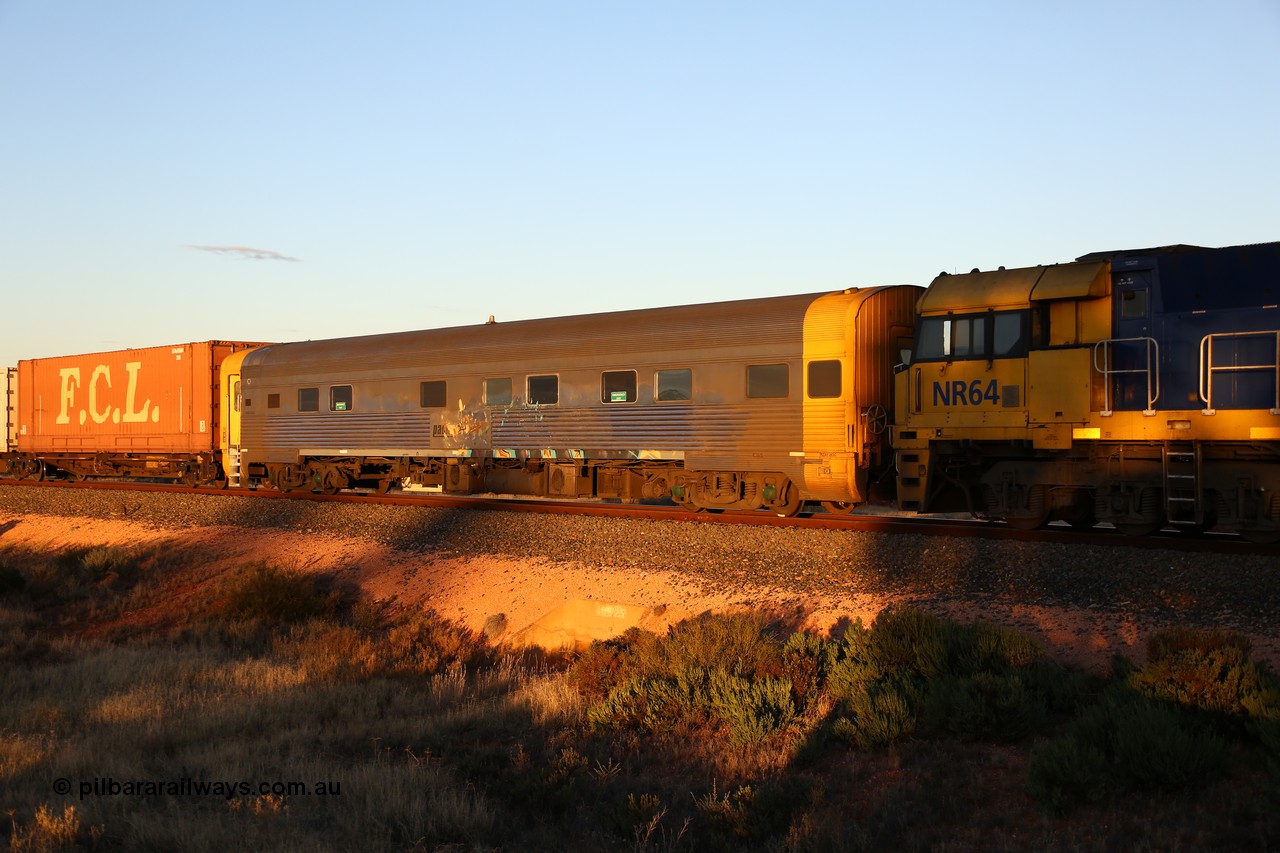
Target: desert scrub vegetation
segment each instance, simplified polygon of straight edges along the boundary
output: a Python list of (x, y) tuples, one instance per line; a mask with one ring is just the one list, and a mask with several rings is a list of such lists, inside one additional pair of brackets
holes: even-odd
[(1202, 788), (1217, 780), (1235, 763), (1258, 768), (1279, 807), (1280, 741), (1275, 735), (1280, 724), (1280, 681), (1265, 667), (1249, 658), (1249, 642), (1229, 631), (1174, 628), (1154, 634), (1147, 643), (1147, 664), (1137, 668), (1124, 659), (1116, 661), (1114, 679), (1056, 737), (1036, 747), (1030, 765), (1030, 789), (1037, 800), (1058, 814), (1114, 797), (1120, 791), (1168, 791)]
[[(754, 612), (705, 615), (658, 635), (635, 630), (571, 656), (510, 652), (435, 613), (367, 601), (329, 578), (261, 562), (213, 572), (199, 556), (161, 549), (46, 555), (0, 553), (15, 575), (0, 590), (0, 804), (9, 814), (8, 849), (701, 850), (1050, 849), (1260, 847), (1280, 834), (1280, 732), (1274, 679), (1235, 635), (1181, 630), (1154, 637), (1144, 665), (1119, 660), (1110, 676), (1091, 676), (1057, 667), (1025, 635), (986, 623), (961, 624), (902, 606), (828, 636), (801, 628), (798, 617)], [(109, 634), (88, 629), (152, 610), (178, 594), (180, 618)]]

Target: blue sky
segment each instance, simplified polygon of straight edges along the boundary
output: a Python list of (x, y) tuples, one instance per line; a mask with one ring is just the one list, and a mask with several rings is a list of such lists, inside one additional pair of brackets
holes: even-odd
[(1060, 262), (1093, 251), (1184, 242), (1214, 246), (1280, 240), (1280, 0), (1008, 2), (329, 3), (0, 1), (0, 365), (25, 358), (212, 339), (293, 340), (654, 306), (931, 280), (936, 272)]

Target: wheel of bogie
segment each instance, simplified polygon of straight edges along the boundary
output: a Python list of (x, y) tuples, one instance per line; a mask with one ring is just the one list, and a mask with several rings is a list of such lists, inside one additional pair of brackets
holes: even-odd
[(1280, 530), (1265, 529), (1241, 529), (1240, 534), (1245, 540), (1255, 544), (1273, 544), (1280, 541)]
[(1011, 528), (1024, 531), (1029, 531), (1038, 529), (1046, 524), (1050, 514), (1047, 512), (1033, 516), (1023, 516), (1007, 517), (1003, 519)]
[(379, 495), (384, 495), (388, 493), (396, 480), (393, 478), (383, 478), (385, 479), (378, 480), (375, 486), (375, 492)]
[(1074, 529), (1081, 530), (1087, 530), (1092, 528), (1097, 524), (1096, 514), (1091, 503), (1077, 502), (1061, 511), (1058, 517)]
[(1149, 535), (1159, 530), (1164, 525), (1159, 521), (1148, 522), (1114, 523), (1115, 528), (1121, 533), (1127, 536), (1139, 537)]
[(787, 490), (787, 498), (786, 503), (775, 505), (770, 508), (773, 513), (779, 517), (793, 517), (798, 513), (803, 503), (799, 491), (793, 484), (789, 484)]
[(335, 468), (321, 469), (318, 476), (313, 479), (319, 483), (318, 490), (321, 494), (330, 495), (336, 494), (347, 486), (347, 477)]
[(835, 515), (849, 515), (857, 505), (852, 502), (834, 501), (822, 501), (821, 506), (829, 513)]

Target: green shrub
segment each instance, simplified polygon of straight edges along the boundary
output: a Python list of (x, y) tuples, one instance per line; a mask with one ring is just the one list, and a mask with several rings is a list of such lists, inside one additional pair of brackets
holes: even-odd
[(1210, 712), (1249, 718), (1261, 718), (1280, 714), (1280, 682), (1261, 665), (1250, 659), (1248, 641), (1225, 631), (1202, 632), (1183, 629), (1152, 638), (1150, 645), (1151, 662), (1129, 675), (1128, 682), (1136, 690), (1145, 695)]
[(1035, 693), (1020, 670), (1001, 672), (981, 672), (964, 676), (943, 676), (930, 682), (926, 691), (923, 715), (926, 726), (930, 731), (944, 733), (971, 740), (996, 741), (1016, 741), (1041, 729), (1047, 720), (1047, 704), (1043, 695)]
[(794, 721), (796, 714), (790, 682), (781, 679), (761, 678), (750, 680), (718, 670), (711, 673), (707, 686), (713, 713), (728, 728), (731, 739), (737, 743), (753, 743), (761, 741), (787, 727)]
[(1185, 709), (1145, 697), (1118, 684), (1071, 723), (1063, 735), (1034, 750), (1028, 774), (1031, 793), (1046, 807), (1060, 813), (1118, 790), (1181, 790), (1209, 782), (1221, 773), (1227, 758), (1227, 743)]
[(386, 639), (388, 650), (388, 671), (394, 674), (429, 675), (440, 673), (455, 662), (469, 668), (493, 664), (493, 652), (483, 638), (466, 628), (443, 618), (431, 610), (410, 612), (399, 619), (387, 632)]
[(820, 695), (827, 677), (826, 666), (829, 656), (829, 643), (819, 635), (807, 632), (795, 632), (791, 636), (782, 649), (782, 664), (785, 678), (790, 682), (793, 699), (798, 710), (803, 712), (812, 707)]
[(225, 582), (214, 606), (214, 614), (227, 621), (244, 620), (257, 620), (270, 624), (284, 624), (300, 622), (308, 619), (333, 616), (337, 610), (338, 598), (321, 590), (316, 576), (295, 570), (278, 568), (261, 562), (239, 572)]
[(1032, 752), (1028, 774), (1028, 787), (1031, 794), (1042, 806), (1056, 814), (1065, 814), (1084, 804), (1099, 802), (1111, 792), (1111, 780), (1108, 773), (1107, 758), (1102, 749), (1080, 737), (1067, 736), (1054, 739), (1036, 746)]
[(593, 642), (573, 663), (567, 674), (568, 683), (589, 699), (597, 700), (605, 697), (618, 682), (621, 668), (624, 664), (624, 657), (630, 643), (625, 636), (610, 640)]
[(678, 723), (723, 725), (736, 743), (755, 743), (789, 726), (796, 716), (792, 679), (788, 677), (782, 644), (765, 618), (756, 614), (732, 614), (702, 617), (673, 626), (664, 638), (634, 630), (615, 640), (594, 644), (575, 662), (568, 679), (583, 694), (597, 699), (588, 709), (588, 720), (597, 727), (636, 727), (652, 730), (669, 729)]
[(859, 623), (843, 636), (828, 667), (827, 687), (832, 697), (843, 702), (849, 714), (834, 733), (862, 748), (884, 744), (916, 730), (922, 718), (924, 730), (976, 739), (1014, 740), (1043, 727), (1050, 708), (1072, 703), (1075, 693), (1060, 695), (1049, 684), (1056, 669), (1043, 660), (1043, 653), (1032, 640), (1019, 632), (982, 622), (966, 625), (946, 621), (911, 606), (896, 606), (883, 611), (868, 630)]
[(909, 676), (900, 675), (884, 678), (864, 686), (848, 698), (846, 703), (850, 715), (838, 721), (834, 729), (835, 735), (862, 749), (871, 749), (888, 744), (915, 731), (921, 689), (916, 680)]
[(710, 614), (682, 622), (672, 627), (667, 636), (656, 642), (639, 640), (633, 647), (636, 657), (636, 665), (642, 672), (672, 674), (688, 668), (722, 669), (735, 675), (752, 676), (780, 676), (782, 672), (782, 643), (763, 615), (754, 613)]
[(1220, 628), (1206, 629), (1181, 626), (1174, 626), (1154, 632), (1148, 639), (1146, 645), (1148, 663), (1154, 664), (1172, 655), (1190, 650), (1197, 650), (1206, 652), (1227, 647), (1238, 648), (1243, 655), (1248, 656), (1251, 651), (1251, 643), (1247, 638), (1229, 630)]
[(21, 592), (26, 586), (26, 579), (20, 571), (8, 564), (0, 563), (0, 596), (12, 594)]
[(735, 850), (745, 841), (757, 842), (783, 836), (791, 826), (794, 815), (808, 803), (812, 793), (795, 779), (781, 778), (773, 780), (768, 784), (741, 785), (729, 792), (720, 795), (714, 785), (710, 792), (701, 797), (695, 797), (695, 808), (714, 827), (732, 837)]
[(1225, 765), (1227, 746), (1224, 740), (1177, 708), (1156, 702), (1136, 700), (1128, 703), (1118, 703), (1111, 708), (1114, 770), (1128, 787), (1140, 789), (1179, 790), (1198, 785), (1218, 776)]
[(85, 598), (93, 588), (114, 588), (127, 587), (135, 582), (140, 572), (138, 561), (124, 550), (109, 546), (94, 546), (63, 551), (33, 570), (31, 578), (33, 593), (67, 600)]

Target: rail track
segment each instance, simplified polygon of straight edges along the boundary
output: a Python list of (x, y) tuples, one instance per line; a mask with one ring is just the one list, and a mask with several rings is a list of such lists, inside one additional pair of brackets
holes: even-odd
[(422, 491), (377, 494), (371, 490), (349, 490), (333, 494), (252, 489), (224, 490), (175, 484), (103, 481), (19, 481), (0, 478), (0, 487), (150, 492), (276, 500), (409, 506), (528, 513), (563, 514), (707, 524), (765, 526), (984, 539), (1199, 552), (1280, 556), (1280, 544), (1251, 543), (1234, 534), (1167, 529), (1146, 537), (1127, 536), (1112, 528), (1098, 527), (1087, 531), (1056, 524), (1034, 530), (1015, 529), (1003, 523), (956, 517), (924, 517), (896, 514), (887, 506), (868, 505), (851, 514), (837, 514), (817, 509), (786, 518), (760, 511), (691, 512), (672, 504), (654, 503), (630, 504), (485, 495), (475, 496), (445, 495)]

